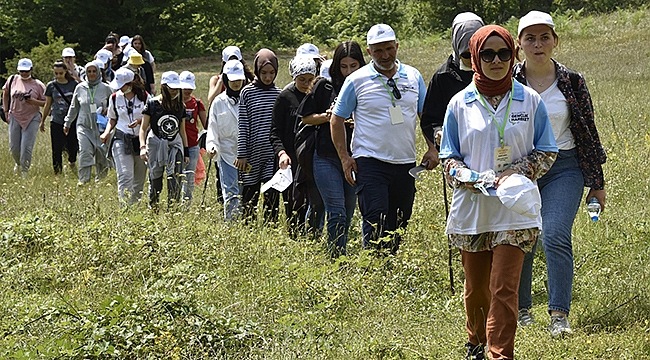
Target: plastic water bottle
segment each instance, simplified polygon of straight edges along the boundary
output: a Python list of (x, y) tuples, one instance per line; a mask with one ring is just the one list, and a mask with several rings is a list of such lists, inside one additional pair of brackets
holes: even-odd
[(459, 181), (465, 183), (475, 183), (474, 187), (480, 190), (483, 194), (488, 195), (487, 188), (493, 187), (496, 180), (496, 176), (495, 172), (491, 169), (485, 171), (480, 173), (475, 171), (468, 168), (451, 168), (450, 171), (450, 175)]
[(597, 198), (595, 197), (591, 197), (588, 202), (587, 206), (587, 210), (590, 218), (593, 222), (597, 222), (599, 219), (600, 214), (601, 210), (601, 206)]

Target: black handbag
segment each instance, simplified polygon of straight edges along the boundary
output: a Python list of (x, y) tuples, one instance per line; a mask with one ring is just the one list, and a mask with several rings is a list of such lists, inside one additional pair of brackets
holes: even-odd
[[(7, 111), (8, 112), (10, 108), (11, 102), (11, 86), (13, 81), (15, 77), (15, 75), (13, 75), (9, 78), (8, 83), (9, 83), (6, 90), (5, 90), (9, 95), (8, 99), (9, 99), (8, 103), (6, 105)], [(0, 118), (6, 123), (8, 123), (8, 120), (7, 115), (4, 108), (5, 104), (1, 103), (0, 104)]]

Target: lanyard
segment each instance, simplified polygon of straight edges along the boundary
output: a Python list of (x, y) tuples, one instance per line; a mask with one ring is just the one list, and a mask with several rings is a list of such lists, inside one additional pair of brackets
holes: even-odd
[(513, 97), (514, 87), (514, 81), (512, 87), (512, 88), (510, 93), (505, 115), (503, 120), (500, 124), (496, 119), (492, 110), (487, 104), (485, 99), (482, 94), (479, 93), (479, 98), (481, 103), (491, 116), (493, 122), (497, 128), (499, 134), (499, 138), (501, 147), (505, 146), (504, 137), (504, 132), (507, 121), (510, 114), (511, 105)]
[(96, 89), (97, 88), (93, 86), (89, 86), (89, 88), (88, 92), (89, 96), (90, 104), (94, 104), (94, 100)]
[[(395, 98), (393, 94), (393, 91), (388, 87), (387, 83), (380, 74), (379, 77), (379, 78), (385, 88), (389, 94), (389, 95), (391, 98), (391, 102), (393, 107), (395, 107), (396, 103), (395, 102)], [(395, 86), (396, 88), (397, 86), (397, 80), (394, 80)]]

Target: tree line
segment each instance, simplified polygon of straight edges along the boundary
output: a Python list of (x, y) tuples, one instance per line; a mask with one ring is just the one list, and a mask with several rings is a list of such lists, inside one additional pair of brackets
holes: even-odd
[[(244, 49), (254, 50), (262, 46), (274, 48), (294, 47), (301, 43), (310, 42), (330, 47), (343, 40), (362, 39), (368, 28), (378, 22), (391, 24), (402, 39), (442, 32), (448, 29), (454, 16), (461, 11), (471, 11), (480, 15), (488, 23), (501, 23), (513, 16), (518, 17), (533, 9), (549, 12), (582, 9), (585, 13), (607, 12), (623, 7), (635, 7), (644, 4), (644, 0), (405, 0), (272, 0), (266, 1), (244, 0), (66, 0), (0, 0), (0, 58), (10, 59), (48, 41), (48, 29), (52, 29), (54, 35), (76, 45), (78, 57), (90, 58), (102, 45), (106, 35), (111, 31), (132, 36), (139, 33), (146, 39), (148, 47), (155, 52), (158, 62), (217, 53), (226, 45), (237, 45)], [(1, 61), (0, 73), (14, 72)]]

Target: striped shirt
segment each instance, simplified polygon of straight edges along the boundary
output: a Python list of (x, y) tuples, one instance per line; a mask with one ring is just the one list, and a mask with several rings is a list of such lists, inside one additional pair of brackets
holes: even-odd
[(242, 173), (242, 179), (243, 185), (250, 186), (258, 184), (263, 181), (268, 181), (273, 175), (275, 168), (274, 153), (270, 139), (270, 133), (272, 122), (272, 114), (275, 101), (281, 90), (275, 86), (269, 90), (264, 90), (250, 83), (241, 90), (239, 112), (238, 158), (246, 158), (251, 167), (251, 171), (247, 173)]

